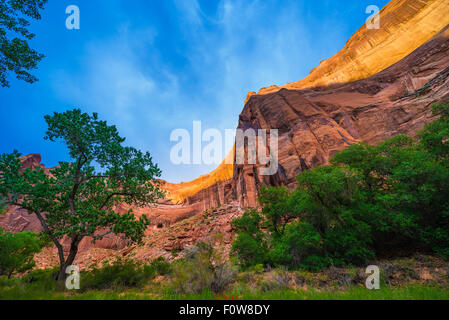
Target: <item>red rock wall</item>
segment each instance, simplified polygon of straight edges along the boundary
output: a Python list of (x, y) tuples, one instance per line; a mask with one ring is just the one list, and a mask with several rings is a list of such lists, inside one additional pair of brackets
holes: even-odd
[(436, 103), (449, 102), (449, 28), (399, 62), (376, 75), (366, 79), (330, 88), (319, 88), (300, 90), (292, 90), (282, 89), (276, 92), (264, 95), (254, 95), (247, 101), (239, 118), (238, 129), (279, 129), (279, 166), (277, 174), (270, 176), (259, 175), (261, 165), (235, 164), (233, 177), (235, 193), (242, 207), (257, 207), (257, 192), (261, 185), (286, 185), (291, 188), (295, 187), (298, 172), (323, 164), (327, 164), (332, 155), (358, 141), (374, 144), (401, 134), (415, 136), (416, 132), (432, 119), (431, 106)]

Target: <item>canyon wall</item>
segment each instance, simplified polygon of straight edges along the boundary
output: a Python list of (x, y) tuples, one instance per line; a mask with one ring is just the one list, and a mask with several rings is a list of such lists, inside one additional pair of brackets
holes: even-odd
[[(392, 0), (380, 11), (380, 29), (367, 29), (364, 24), (348, 41), (342, 50), (332, 57), (322, 62), (302, 80), (281, 86), (272, 86), (248, 94), (238, 124), (238, 129), (279, 129), (279, 172), (273, 176), (262, 176), (257, 172), (262, 165), (233, 165), (232, 170), (232, 185), (231, 200), (237, 198), (241, 207), (257, 207), (257, 190), (263, 185), (286, 185), (294, 188), (297, 172), (322, 164), (326, 164), (334, 153), (358, 141), (376, 143), (402, 133), (412, 135), (431, 119), (430, 106), (435, 103), (447, 102), (446, 69), (448, 65), (448, 44), (449, 0)], [(217, 202), (210, 197), (210, 190), (221, 189), (221, 181), (229, 180), (230, 166), (225, 167), (221, 164), (212, 174), (227, 171), (222, 180), (217, 181), (217, 187), (210, 185), (211, 178), (205, 190), (193, 181), (187, 184), (190, 190), (196, 190), (197, 194), (188, 193), (182, 198), (188, 203), (202, 202), (204, 208), (214, 207)]]
[[(279, 86), (274, 85), (261, 89), (257, 92), (249, 92), (245, 101), (245, 107), (250, 98), (255, 95), (259, 96), (277, 92), (283, 89), (297, 90), (309, 88), (336, 86), (370, 77), (400, 61), (437, 34), (449, 24), (449, 0), (391, 0), (380, 12), (380, 29), (367, 29), (364, 23), (340, 51), (330, 58), (321, 62), (319, 66), (313, 69), (308, 76), (299, 81)], [(166, 184), (170, 194), (170, 199), (177, 203), (181, 203), (203, 190), (209, 188), (216, 183), (233, 178), (235, 180), (235, 169), (231, 163), (223, 161), (215, 170), (192, 181), (175, 184)], [(234, 156), (233, 150), (228, 154), (227, 158)], [(195, 195), (194, 202), (198, 199), (199, 195)], [(236, 189), (236, 193), (241, 190), (241, 186)], [(255, 190), (247, 190), (252, 194)], [(322, 39), (327, 42), (332, 39)], [(206, 206), (209, 201), (205, 198)], [(411, 90), (416, 86), (410, 86)]]

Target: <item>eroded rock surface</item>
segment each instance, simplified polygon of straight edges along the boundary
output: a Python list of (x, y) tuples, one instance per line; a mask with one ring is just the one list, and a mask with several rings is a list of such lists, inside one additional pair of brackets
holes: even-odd
[(299, 172), (323, 164), (328, 164), (330, 158), (338, 151), (358, 141), (374, 144), (401, 134), (415, 136), (417, 131), (423, 128), (425, 123), (432, 121), (431, 106), (436, 104), (449, 102), (449, 27), (398, 63), (375, 75), (366, 79), (331, 88), (320, 88), (297, 90), (282, 89), (276, 92), (263, 95), (254, 95), (247, 102), (240, 116), (238, 127), (244, 130), (248, 128), (259, 129), (279, 129), (279, 165), (277, 174), (273, 176), (263, 176), (258, 173), (261, 165), (235, 164), (233, 177), (236, 196), (243, 207), (256, 206), (257, 190), (263, 185), (286, 185), (292, 188), (297, 184), (295, 178)]

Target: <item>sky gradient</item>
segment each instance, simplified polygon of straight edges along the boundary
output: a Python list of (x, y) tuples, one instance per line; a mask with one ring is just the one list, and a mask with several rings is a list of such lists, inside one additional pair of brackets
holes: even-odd
[[(173, 165), (170, 160), (170, 150), (175, 143), (170, 142), (170, 134), (174, 129), (183, 128), (192, 131), (192, 121), (200, 120), (204, 129), (215, 128), (222, 131), (235, 128), (247, 93), (274, 84), (279, 85), (302, 79), (323, 60), (338, 52), (354, 32), (365, 23), (367, 16), (365, 10), (368, 5), (384, 6), (388, 0), (217, 0), (49, 0), (41, 21), (32, 24), (31, 30), (37, 35), (30, 45), (47, 56), (33, 73), (41, 80), (32, 85), (17, 80), (10, 74), (11, 88), (0, 88), (0, 135), (0, 153), (11, 152), (16, 149), (23, 154), (40, 153), (46, 167), (56, 166), (59, 160), (70, 160), (63, 144), (44, 141), (46, 126), (43, 117), (55, 111), (61, 112), (77, 107), (87, 112), (98, 112), (101, 118), (117, 126), (121, 135), (127, 138), (126, 143), (151, 153), (163, 172), (162, 177), (170, 182), (189, 181), (214, 169), (217, 165)], [(66, 7), (73, 4), (79, 6), (81, 15), (81, 30), (66, 30)]]

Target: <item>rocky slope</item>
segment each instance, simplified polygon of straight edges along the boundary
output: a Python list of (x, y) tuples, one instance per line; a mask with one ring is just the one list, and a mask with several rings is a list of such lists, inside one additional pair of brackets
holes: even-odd
[[(88, 269), (106, 260), (111, 261), (118, 258), (130, 258), (140, 261), (150, 261), (159, 257), (164, 257), (168, 261), (181, 257), (186, 253), (181, 251), (187, 249), (201, 241), (209, 241), (211, 235), (220, 233), (219, 244), (226, 254), (229, 252), (232, 242), (233, 232), (230, 223), (233, 219), (240, 216), (243, 212), (235, 201), (217, 208), (209, 209), (189, 217), (177, 221), (173, 221), (169, 224), (165, 225), (154, 225), (149, 228), (141, 246), (129, 246), (121, 248), (113, 248), (105, 246), (85, 247), (81, 249), (74, 263), (82, 269)], [(45, 248), (42, 252), (36, 255), (35, 258), (37, 268), (44, 268), (53, 267), (58, 265), (58, 258), (56, 248)]]

